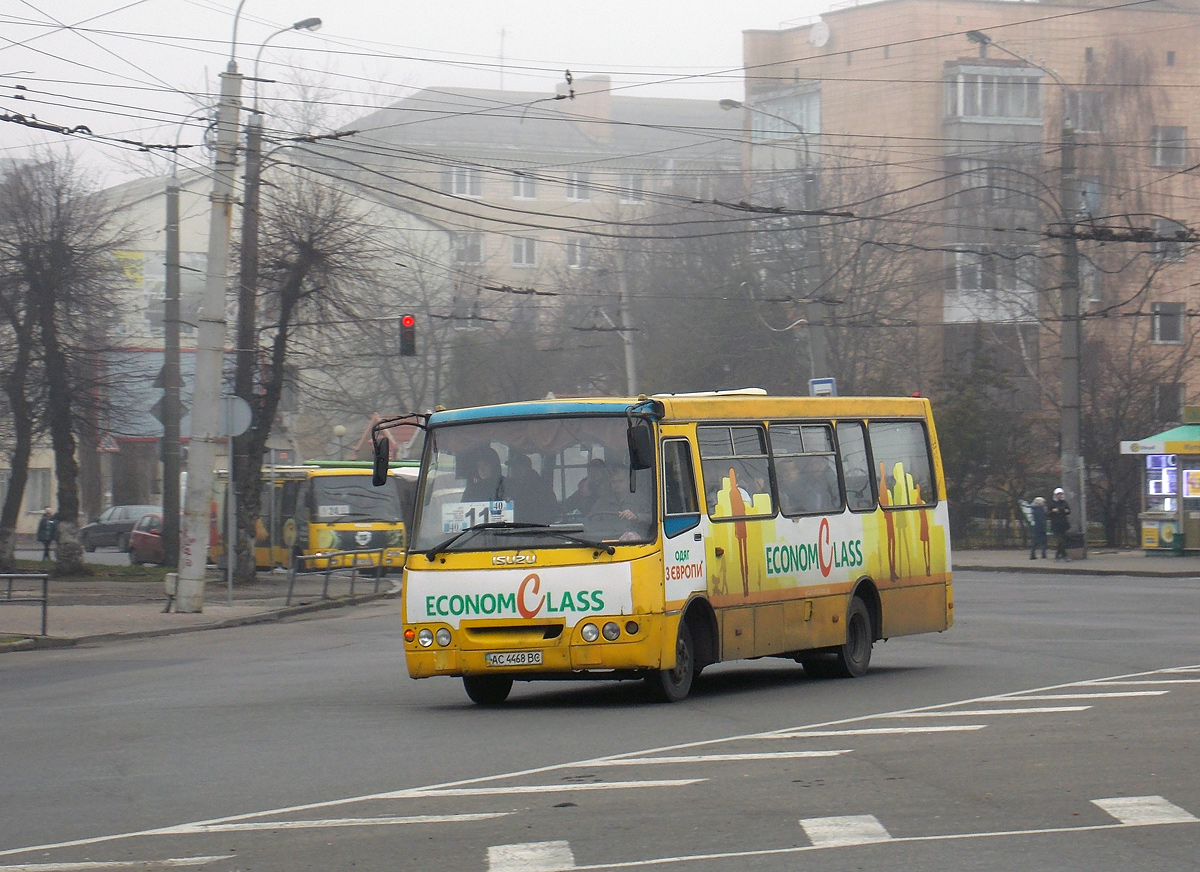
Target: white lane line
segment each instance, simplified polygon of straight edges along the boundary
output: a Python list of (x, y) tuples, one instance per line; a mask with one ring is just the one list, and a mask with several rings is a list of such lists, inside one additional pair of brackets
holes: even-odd
[[(159, 834), (179, 835), (236, 832), (381, 826), (445, 823), (454, 823), (492, 819), (509, 815), (513, 812), (487, 812), (438, 815), (388, 816), (302, 820), (242, 822), (238, 823), (186, 825), (159, 831)], [(0, 872), (5, 872), (1, 866)]]
[(867, 844), (889, 841), (893, 838), (879, 821), (873, 815), (856, 815), (801, 819), (799, 823), (812, 843), (814, 847), (834, 847)]
[(488, 796), (600, 790), (612, 790), (667, 787), (680, 787), (705, 782), (705, 777), (694, 779), (646, 780), (622, 782), (581, 783), (537, 785), (523, 785), (504, 787), (452, 788), (423, 790), (406, 792), (405, 798), (433, 798), (441, 796)]
[(1122, 823), (1131, 826), (1199, 822), (1199, 819), (1183, 809), (1171, 803), (1160, 795), (1133, 797), (1118, 797), (1092, 800), (1093, 803)]
[(832, 757), (850, 753), (851, 749), (836, 750), (793, 751), (761, 753), (746, 753), (644, 757), (607, 760), (591, 764), (584, 768), (650, 765), (680, 763), (739, 762), (769, 761), (773, 760)]
[(147, 870), (159, 868), (179, 868), (204, 865), (221, 860), (230, 860), (234, 855), (217, 855), (182, 858), (174, 858), (154, 860), (120, 861), (93, 861), (10, 865), (0, 866), (0, 872), (90, 872), (90, 870), (119, 870), (126, 869)]
[(1124, 686), (1169, 685), (1177, 685), (1200, 684), (1200, 678), (1182, 678), (1164, 679), (1147, 678), (1126, 680), (1112, 679), (1102, 679), (1093, 681), (1081, 682), (1080, 686)]
[(1142, 690), (1140, 691), (1083, 692), (1068, 694), (1049, 694), (1027, 695), (1004, 697), (1008, 701), (1032, 700), (1051, 701), (1059, 701), (1093, 699), (1122, 698), (1128, 698), (1154, 696), (1161, 696), (1171, 692), (1167, 690)]
[(805, 730), (795, 732), (774, 734), (762, 737), (772, 739), (791, 739), (824, 738), (848, 736), (869, 736), (956, 732), (980, 730), (986, 728), (986, 724), (968, 724), (962, 725), (913, 726), (897, 727), (865, 728), (821, 731)]
[(1200, 671), (1200, 665), (1192, 665), (1194, 666), (1167, 668), (1158, 671), (1163, 673), (1174, 674), (1180, 674), (1195, 673)]
[(488, 872), (558, 872), (575, 869), (574, 856), (567, 841), (549, 841), (547, 842), (512, 844), (488, 847)]
[(1086, 711), (1092, 707), (1091, 706), (1064, 706), (997, 709), (983, 709), (952, 711), (945, 710), (937, 711), (915, 711), (888, 713), (876, 716), (882, 718), (925, 718), (970, 716), (971, 717), (985, 717), (997, 715), (1036, 714), (1060, 713)]

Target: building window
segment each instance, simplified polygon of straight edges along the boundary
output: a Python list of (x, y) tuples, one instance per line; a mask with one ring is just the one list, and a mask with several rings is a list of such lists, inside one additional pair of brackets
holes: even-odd
[(1103, 303), (1103, 273), (1093, 261), (1087, 258), (1080, 258), (1078, 268), (1080, 292), (1087, 302), (1099, 304)]
[(957, 251), (949, 253), (954, 260), (948, 271), (948, 289), (962, 291), (1027, 290), (1031, 285), (1026, 271), (1030, 269), (1029, 258), (1016, 246), (1006, 246), (998, 249), (987, 249), (975, 251)]
[(1068, 117), (1077, 132), (1088, 133), (1098, 133), (1102, 131), (1103, 94), (1099, 91), (1069, 91), (1066, 96)]
[(536, 199), (536, 178), (521, 172), (514, 172), (513, 177), (513, 197), (517, 199)]
[(1172, 49), (1166, 52), (1166, 66), (1171, 67), (1175, 65), (1175, 53)]
[(1085, 47), (1085, 63), (1092, 63), (1094, 59), (1094, 52), (1093, 47)]
[(1181, 344), (1183, 339), (1184, 303), (1175, 303), (1161, 302), (1152, 304), (1152, 341), (1157, 343), (1172, 344)]
[(444, 171), (444, 189), (451, 194), (466, 197), (482, 197), (482, 175), (479, 169), (471, 167), (451, 167)]
[(51, 506), (51, 470), (47, 468), (29, 468), (24, 498), (24, 504), (28, 513), (33, 514), (42, 512), (45, 507)]
[(782, 95), (760, 99), (749, 112), (751, 142), (763, 142), (773, 140), (793, 139), (800, 135), (798, 130), (803, 130), (806, 137), (818, 134), (821, 129), (821, 95), (818, 83), (806, 83), (798, 90)]
[(644, 180), (642, 175), (629, 173), (625, 173), (621, 175), (620, 184), (620, 203), (637, 203), (644, 201)]
[(530, 238), (517, 237), (512, 239), (512, 266), (528, 268), (537, 266), (537, 240)]
[(566, 250), (566, 258), (568, 267), (575, 269), (581, 269), (587, 266), (588, 262), (588, 252), (586, 241), (583, 237), (571, 237), (567, 239)]
[(589, 172), (572, 171), (567, 174), (565, 185), (566, 199), (576, 201), (586, 201), (591, 199), (591, 195), (589, 179)]
[(1155, 126), (1152, 133), (1152, 165), (1158, 167), (1181, 167), (1185, 165), (1186, 157), (1186, 127), (1176, 126), (1167, 126), (1161, 127)]
[(1188, 233), (1187, 228), (1178, 222), (1167, 219), (1154, 219), (1152, 226), (1156, 239), (1151, 246), (1151, 253), (1156, 260), (1162, 262), (1176, 262), (1183, 261), (1185, 257), (1185, 243)]
[(1154, 414), (1156, 420), (1165, 424), (1181, 421), (1184, 395), (1183, 385), (1179, 383), (1168, 383), (1154, 385)]
[(453, 260), (457, 264), (479, 264), (483, 262), (484, 256), (483, 234), (476, 232), (458, 232), (453, 234), (452, 241)]
[(1042, 118), (1040, 71), (1033, 70), (1026, 72), (1011, 71), (1002, 73), (984, 68), (960, 67), (947, 83), (947, 116), (954, 117), (979, 119), (1029, 120)]

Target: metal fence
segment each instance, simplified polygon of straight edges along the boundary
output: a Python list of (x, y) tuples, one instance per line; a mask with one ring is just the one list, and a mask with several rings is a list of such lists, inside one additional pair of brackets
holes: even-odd
[[(290, 606), (297, 576), (324, 575), (321, 598), (328, 599), (330, 582), (334, 576), (349, 575), (349, 594), (352, 599), (355, 595), (355, 588), (360, 572), (371, 574), (375, 594), (379, 592), (380, 585), (386, 571), (383, 561), (385, 548), (330, 552), (311, 555), (295, 555), (288, 571), (288, 587), (285, 605)], [(316, 563), (325, 563), (321, 568), (315, 567)]]
[[(0, 598), (0, 605), (11, 604), (41, 604), (41, 636), (48, 636), (48, 586), (49, 574), (31, 573), (29, 574), (0, 574), (0, 583), (3, 587), (4, 596)], [(40, 597), (33, 589), (36, 585), (30, 582), (40, 584)]]

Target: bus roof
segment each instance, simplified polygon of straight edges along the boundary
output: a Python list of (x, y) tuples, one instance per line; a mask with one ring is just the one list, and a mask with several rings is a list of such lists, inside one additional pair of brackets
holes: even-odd
[(493, 420), (590, 415), (625, 415), (630, 407), (653, 400), (663, 411), (662, 420), (688, 420), (816, 417), (926, 416), (930, 402), (924, 397), (839, 397), (769, 396), (757, 389), (744, 389), (737, 391), (720, 391), (707, 393), (657, 394), (651, 397), (625, 398), (614, 397), (561, 400), (538, 400), (435, 412), (429, 419), (429, 426), (434, 426)]

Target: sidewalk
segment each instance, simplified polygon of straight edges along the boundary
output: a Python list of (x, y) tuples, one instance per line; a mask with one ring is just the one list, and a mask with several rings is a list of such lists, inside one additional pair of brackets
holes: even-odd
[[(5, 587), (0, 587), (0, 653), (41, 648), (94, 644), (121, 638), (147, 637), (276, 621), (314, 612), (399, 598), (399, 577), (394, 575), (378, 580), (360, 575), (354, 579), (352, 596), (350, 574), (333, 572), (326, 592), (324, 572), (297, 576), (289, 605), (287, 573), (260, 573), (254, 585), (233, 587), (232, 597), (224, 579), (211, 570), (206, 579), (202, 613), (166, 612), (167, 600), (163, 583), (119, 581), (104, 578), (60, 580), (50, 578), (47, 614), (47, 636), (41, 636), (41, 603), (4, 604)], [(21, 586), (22, 595), (41, 596), (40, 582)]]
[[(333, 574), (326, 599), (322, 595), (325, 579), (323, 573), (297, 577), (290, 606), (287, 602), (288, 577), (285, 573), (261, 573), (253, 586), (234, 586), (232, 598), (223, 578), (211, 573), (206, 583), (203, 612), (184, 614), (164, 611), (167, 601), (162, 584), (99, 579), (50, 581), (46, 637), (40, 636), (41, 605), (0, 603), (0, 652), (91, 644), (122, 638), (136, 638), (275, 621), (322, 610), (398, 598), (400, 588), (398, 576), (382, 578), (377, 587), (374, 578), (357, 577), (351, 597), (349, 575)], [(954, 571), (1106, 575), (1173, 578), (1200, 577), (1200, 554), (1183, 556), (1096, 549), (1086, 559), (1067, 562), (1051, 559), (1030, 560), (1024, 550), (964, 550), (953, 552)]]

